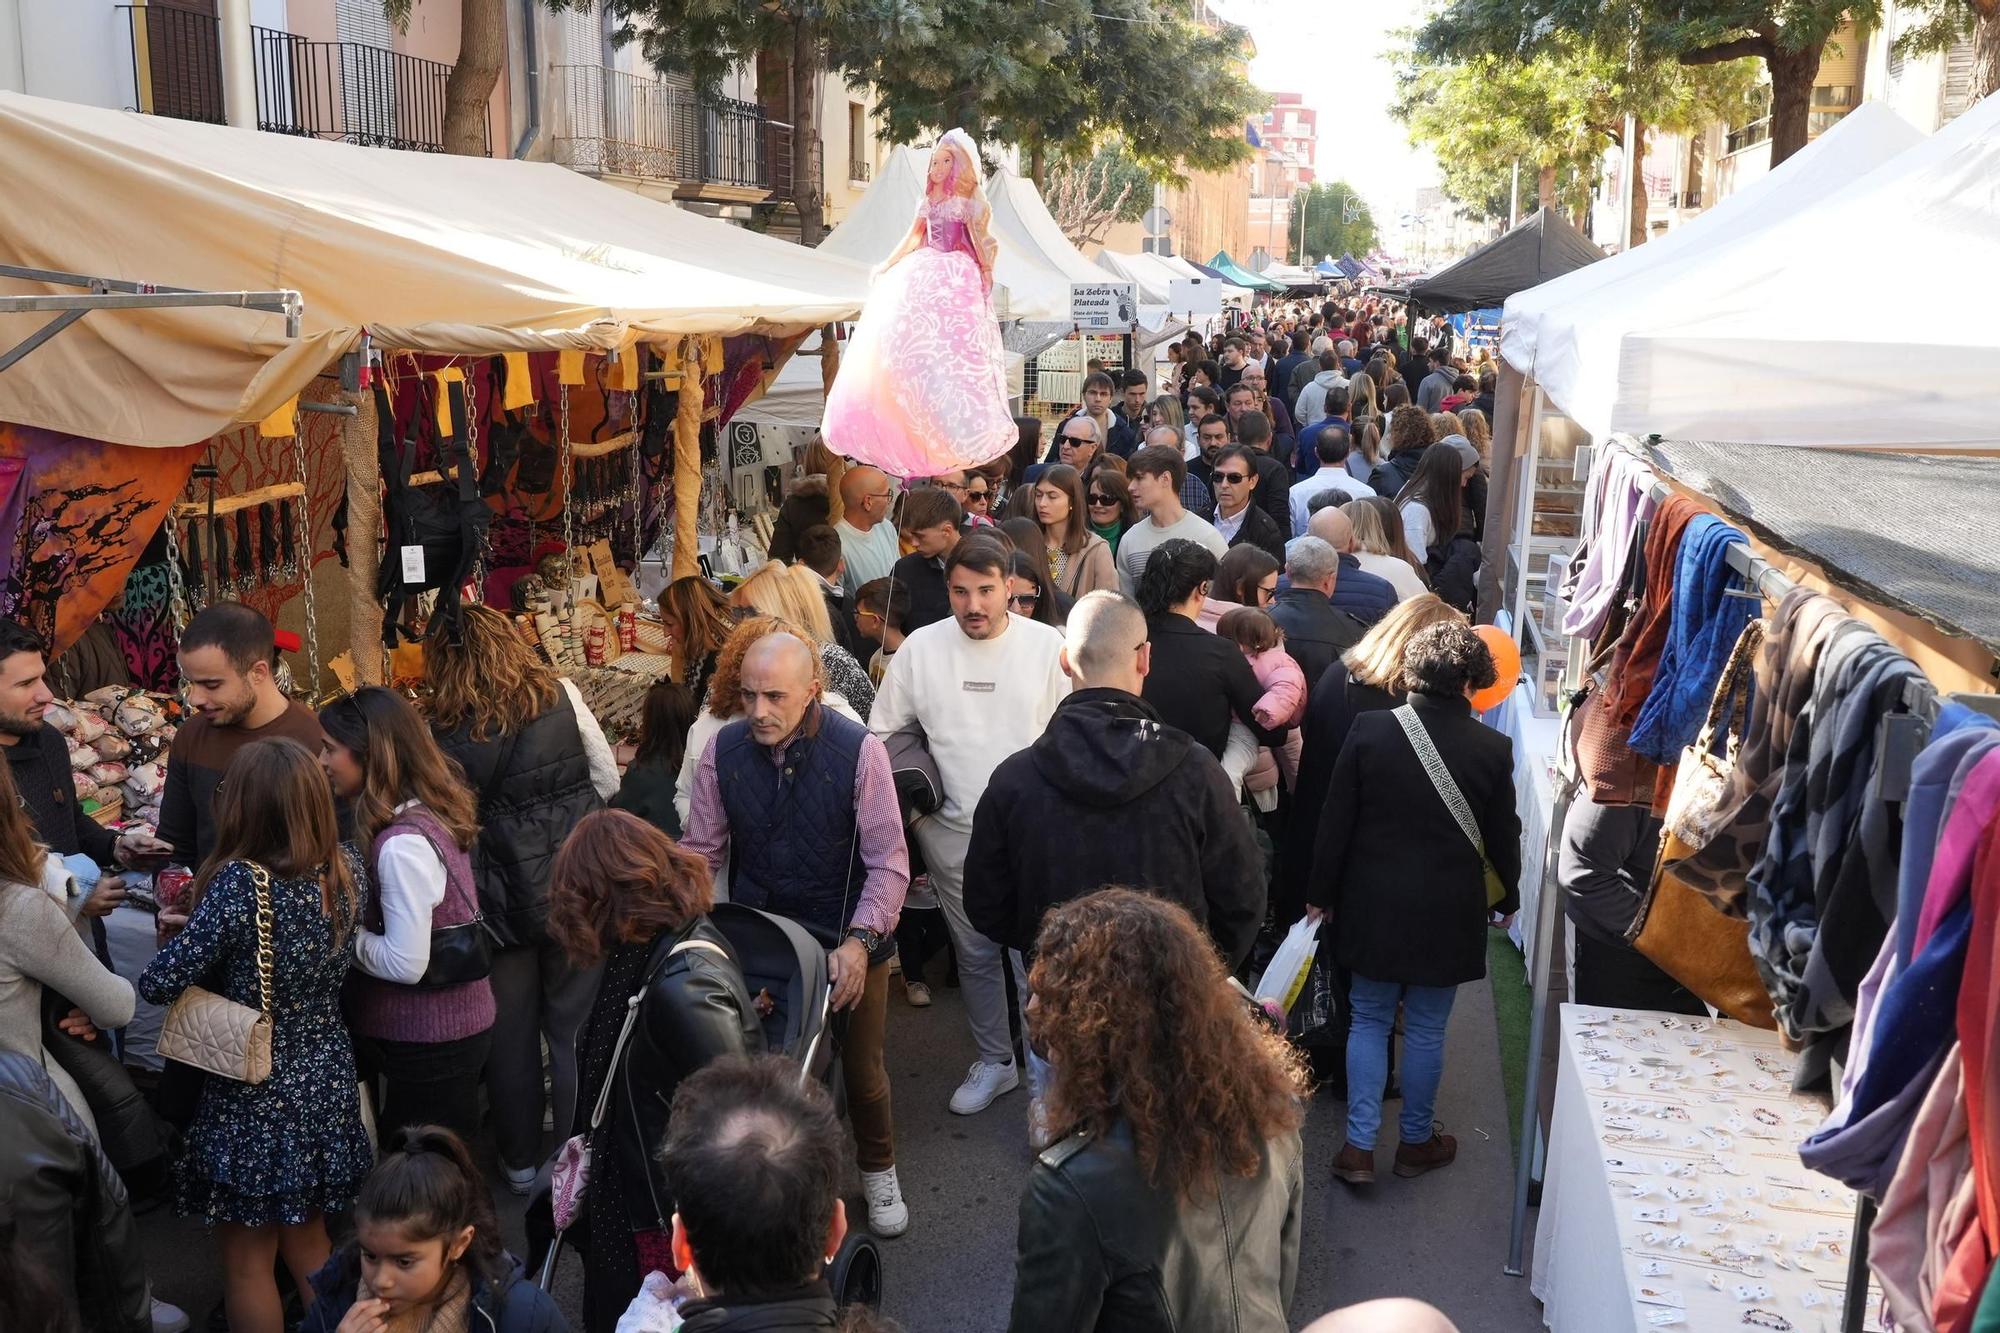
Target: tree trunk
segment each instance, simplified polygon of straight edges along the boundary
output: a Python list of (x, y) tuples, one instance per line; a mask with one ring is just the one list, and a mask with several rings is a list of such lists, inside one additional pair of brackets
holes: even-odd
[(1824, 39), (1796, 52), (1775, 47), (1765, 58), (1772, 89), (1772, 106), (1770, 120), (1771, 166), (1775, 167), (1805, 146), (1808, 138), (1810, 102), (1825, 43)]
[(1631, 179), (1626, 183), (1630, 191), (1631, 207), (1630, 229), (1626, 242), (1628, 250), (1646, 242), (1648, 234), (1648, 200), (1643, 167), (1647, 128), (1644, 121), (1634, 118)]
[(816, 247), (825, 233), (823, 199), (815, 152), (819, 145), (819, 82), (822, 62), (817, 27), (810, 19), (801, 19), (793, 24), (789, 82), (793, 126), (791, 141), (792, 199), (798, 216), (801, 243)]
[(1556, 204), (1556, 184), (1557, 172), (1555, 167), (1551, 165), (1540, 166), (1537, 181), (1537, 203), (1539, 208), (1554, 208)]
[(488, 110), (505, 55), (505, 29), (503, 0), (460, 0), (461, 26), (459, 54), (446, 82), (442, 135), (444, 151), (455, 155), (488, 156)]
[(2000, 90), (2000, 0), (1974, 0), (1979, 15), (1973, 33), (1974, 67), (1972, 77), (1974, 99), (1980, 99)]
[(1046, 148), (1041, 140), (1036, 139), (1029, 145), (1029, 176), (1040, 192), (1045, 185), (1046, 181)]

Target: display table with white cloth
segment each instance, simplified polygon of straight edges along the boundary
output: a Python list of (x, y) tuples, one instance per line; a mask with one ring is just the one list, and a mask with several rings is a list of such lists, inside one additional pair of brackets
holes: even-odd
[(1544, 864), (1555, 815), (1556, 764), (1561, 738), (1561, 719), (1535, 717), (1531, 685), (1524, 683), (1484, 717), (1491, 726), (1508, 736), (1513, 743), (1517, 808), (1522, 827), (1521, 842), (1520, 911), (1508, 934), (1516, 946), (1525, 950), (1534, 933), (1541, 895)]
[[(1819, 1333), (1839, 1329), (1855, 1201), (1854, 1192), (1809, 1171), (1798, 1161), (1797, 1146), (1825, 1116), (1818, 1102), (1789, 1093), (1795, 1057), (1783, 1050), (1776, 1035), (1729, 1021), (1563, 1004), (1558, 1078), (1530, 1287), (1544, 1305), (1544, 1323), (1557, 1333), (1604, 1333), (1674, 1327), (1700, 1333), (1762, 1329)], [(1871, 1314), (1866, 1329), (1883, 1328)]]

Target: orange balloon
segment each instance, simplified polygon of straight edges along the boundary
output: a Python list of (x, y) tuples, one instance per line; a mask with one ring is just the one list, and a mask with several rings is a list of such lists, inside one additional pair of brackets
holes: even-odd
[(1522, 663), (1519, 648), (1515, 640), (1494, 624), (1484, 624), (1476, 627), (1475, 632), (1486, 644), (1493, 657), (1497, 674), (1495, 683), (1471, 696), (1471, 707), (1476, 712), (1484, 712), (1497, 706), (1510, 696), (1520, 678)]

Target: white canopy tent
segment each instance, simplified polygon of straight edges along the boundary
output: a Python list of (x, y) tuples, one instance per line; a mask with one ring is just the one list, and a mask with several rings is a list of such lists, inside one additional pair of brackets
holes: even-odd
[[(1825, 201), (1711, 258), (1681, 288), (1684, 300), (1626, 337), (1620, 356), (1618, 402), (1608, 425), (1683, 438), (1811, 446), (1946, 449), (2000, 447), (2000, 423), (1991, 411), (1992, 386), (2000, 376), (2000, 329), (1978, 315), (2000, 305), (2000, 96), (1990, 96), (1938, 132)], [(1853, 285), (1832, 277), (1892, 265), (1905, 275), (1887, 314), (1874, 318)]]
[[(811, 433), (821, 426), (825, 404), (821, 361), (817, 353), (821, 336), (816, 333), (807, 337), (796, 355), (786, 361), (768, 385), (763, 394), (738, 409), (731, 420), (766, 427), (782, 427)], [(1021, 396), (1024, 358), (1013, 352), (1006, 353), (1010, 397), (1018, 401)]]
[(1182, 275), (1158, 262), (1158, 257), (1147, 254), (1131, 254), (1102, 250), (1094, 261), (1112, 275), (1137, 284), (1140, 301), (1145, 304), (1167, 305), (1170, 282)]
[[(992, 229), (1004, 255), (1009, 248), (1022, 251), (1054, 274), (1062, 285), (1062, 317), (1068, 319), (1068, 284), (1123, 280), (1123, 276), (1090, 260), (1071, 242), (1050, 213), (1033, 182), (1003, 167), (990, 175), (985, 186), (993, 213)], [(1139, 312), (1140, 344), (1145, 346), (1176, 331), (1164, 303), (1150, 303), (1142, 295)]]
[(1315, 286), (1323, 284), (1326, 280), (1323, 276), (1312, 270), (1289, 264), (1274, 262), (1263, 269), (1260, 275), (1270, 280), (1289, 286)]
[[(0, 208), (0, 264), (213, 291), (289, 287), (304, 298), (299, 337), (286, 338), (283, 315), (226, 308), (128, 309), (89, 315), (34, 352), (29, 370), (0, 375), (0, 419), (135, 446), (180, 446), (273, 413), (370, 331), (377, 346), (466, 355), (561, 349), (606, 350), (700, 334), (794, 334), (857, 313), (865, 292), (865, 270), (854, 264), (664, 205), (550, 164), (401, 152), (231, 128), (0, 93), (0, 179), (35, 192), (33, 205)], [(46, 314), (0, 314), (0, 346), (12, 346), (48, 322)], [(0, 293), (44, 296), (56, 290), (38, 281), (8, 279)]]
[[(1179, 278), (1215, 281), (1213, 275), (1203, 272), (1186, 259), (1178, 255), (1158, 256)], [(1225, 282), (1222, 287), (1224, 304), (1247, 309), (1256, 294), (1249, 289)]]
[[(1978, 447), (2000, 443), (1983, 401), (2000, 361), (2000, 337), (1962, 315), (2000, 294), (2000, 98), (1990, 98), (1927, 141), (1880, 103), (1866, 103), (1771, 174), (1661, 239), (1520, 294), (1507, 303), (1501, 346), (1506, 361), (1538, 383), (1554, 404), (1600, 439), (1617, 430), (1743, 442), (1854, 447)], [(1863, 318), (1851, 288), (1834, 276), (1916, 255), (1949, 271), (1950, 308), (1899, 321), (1891, 332)]]

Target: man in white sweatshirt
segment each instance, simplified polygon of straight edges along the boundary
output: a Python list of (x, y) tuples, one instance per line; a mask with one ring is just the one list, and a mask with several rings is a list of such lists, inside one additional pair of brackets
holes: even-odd
[[(945, 789), (941, 807), (913, 829), (957, 953), (962, 994), (979, 1057), (949, 1104), (954, 1114), (974, 1115), (1020, 1084), (1008, 1024), (1001, 946), (973, 929), (963, 902), (964, 869), (974, 812), (992, 773), (1002, 760), (1036, 741), (1070, 686), (1060, 660), (1063, 637), (1053, 628), (1008, 612), (1007, 549), (988, 535), (977, 533), (961, 540), (947, 559), (945, 577), (953, 617), (912, 631), (891, 659), (871, 713), (870, 730), (885, 740), (901, 731), (920, 729)], [(1020, 992), (1026, 994), (1025, 977), (1017, 975)]]

